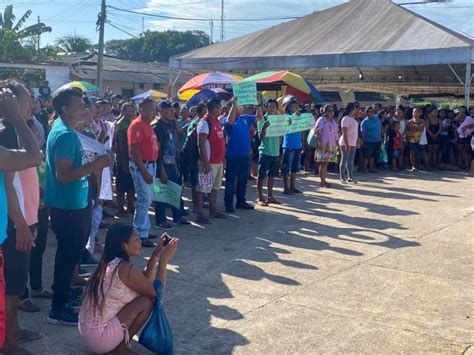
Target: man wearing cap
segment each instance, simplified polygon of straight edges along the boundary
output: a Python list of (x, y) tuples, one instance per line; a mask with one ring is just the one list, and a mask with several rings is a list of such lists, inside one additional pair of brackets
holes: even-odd
[(155, 116), (155, 105), (151, 99), (144, 99), (139, 106), (139, 111), (140, 115), (132, 122), (127, 132), (130, 160), (129, 165), (133, 180), (137, 198), (133, 222), (134, 227), (137, 231), (144, 247), (153, 247), (156, 245), (149, 240), (150, 219), (147, 213), (152, 201), (152, 188), (156, 171), (156, 161), (158, 157), (158, 145), (157, 138), (151, 124)]
[(262, 108), (258, 107), (257, 112), (257, 116), (243, 114), (243, 107), (239, 107), (237, 114), (226, 117), (223, 121), (228, 140), (226, 154), (226, 174), (225, 195), (224, 200), (226, 208), (226, 212), (231, 213), (235, 213), (233, 202), (235, 187), (235, 182), (237, 186), (236, 191), (237, 199), (236, 208), (250, 210), (255, 208), (252, 205), (248, 204), (245, 197), (249, 166), (249, 160), (251, 148), (250, 135), (250, 128), (256, 121), (262, 119)]
[[(179, 145), (177, 131), (177, 124), (174, 115), (174, 108), (170, 101), (165, 100), (158, 103), (159, 119), (152, 125), (160, 146), (157, 162), (156, 178), (160, 178), (161, 183), (165, 184), (169, 181), (181, 185), (181, 180), (179, 176), (179, 172), (177, 167), (179, 151)], [(167, 204), (162, 202), (155, 202), (156, 224), (160, 229), (169, 230), (173, 228), (173, 223), (166, 220), (166, 210)], [(181, 210), (171, 206), (172, 210), (174, 224), (183, 225), (191, 224), (182, 217)], [(181, 208), (184, 202), (181, 199)]]

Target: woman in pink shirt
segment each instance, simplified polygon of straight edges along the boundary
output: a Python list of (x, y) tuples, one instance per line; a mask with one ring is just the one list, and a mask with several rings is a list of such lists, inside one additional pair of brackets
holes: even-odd
[(357, 147), (358, 135), (358, 129), (359, 125), (357, 120), (354, 118), (357, 112), (357, 109), (353, 103), (349, 103), (344, 112), (344, 116), (341, 122), (342, 134), (339, 140), (340, 149), (342, 157), (340, 164), (340, 177), (341, 183), (351, 182), (356, 183), (356, 181), (353, 177), (354, 160)]
[(79, 316), (79, 329), (82, 340), (89, 350), (96, 353), (125, 354), (137, 354), (130, 350), (129, 341), (140, 329), (148, 319), (151, 313), (156, 293), (153, 283), (155, 279), (160, 281), (164, 289), (166, 282), (166, 270), (168, 261), (176, 252), (178, 239), (169, 237), (165, 234), (161, 237), (161, 241), (152, 253), (144, 273), (130, 262), (131, 257), (140, 256), (141, 242), (137, 232), (131, 226), (123, 224), (115, 224), (108, 229), (103, 256), (88, 286)]

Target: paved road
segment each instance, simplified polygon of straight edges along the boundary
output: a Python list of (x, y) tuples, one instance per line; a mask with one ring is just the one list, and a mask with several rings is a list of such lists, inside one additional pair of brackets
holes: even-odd
[[(316, 178), (300, 176), (299, 182), (306, 194), (288, 197), (278, 196), (284, 202), (283, 206), (259, 208), (255, 211), (238, 212), (227, 220), (219, 220), (208, 226), (179, 227), (172, 232), (181, 238), (179, 251), (170, 266), (165, 303), (175, 335), (175, 348), (178, 353), (394, 353), (471, 353), (470, 344), (474, 344), (474, 239), (474, 180), (459, 173), (403, 173), (396, 175), (367, 176), (357, 185), (320, 190)], [(21, 313), (21, 324), (45, 332), (45, 338), (26, 347), (36, 354), (87, 354), (76, 329), (48, 325), (45, 320), (48, 301), (40, 301), (43, 312), (33, 315)], [(50, 285), (55, 240), (50, 235), (45, 263), (45, 284)], [(255, 196), (256, 192), (252, 185), (247, 196)], [(142, 265), (147, 261), (143, 258), (136, 263)], [(142, 348), (135, 346), (136, 350), (146, 354)]]

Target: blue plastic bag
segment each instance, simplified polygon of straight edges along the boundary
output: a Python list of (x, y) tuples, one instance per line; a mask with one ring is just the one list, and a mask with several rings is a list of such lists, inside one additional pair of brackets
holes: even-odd
[(157, 296), (152, 313), (148, 321), (139, 338), (139, 343), (149, 350), (157, 354), (168, 355), (173, 354), (173, 335), (171, 327), (167, 318), (162, 300), (163, 284), (158, 280), (154, 280), (154, 286)]

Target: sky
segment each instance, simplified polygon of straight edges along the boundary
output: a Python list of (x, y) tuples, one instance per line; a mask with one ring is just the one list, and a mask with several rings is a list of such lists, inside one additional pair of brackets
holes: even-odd
[[(107, 0), (108, 5), (123, 9), (151, 14), (198, 19), (203, 19), (191, 21), (159, 18), (139, 15), (108, 8), (107, 15), (111, 24), (106, 25), (105, 40), (131, 38), (138, 35), (144, 30), (200, 30), (211, 34), (211, 17), (213, 21), (213, 41), (220, 40), (221, 27), (220, 22), (221, 0)], [(95, 24), (100, 7), (100, 0), (0, 0), (0, 11), (8, 4), (13, 4), (17, 18), (29, 9), (33, 12), (25, 25), (30, 25), (37, 22), (38, 15), (43, 22), (54, 30), (41, 36), (41, 44), (53, 43), (61, 36), (72, 34), (84, 36), (97, 43), (98, 35)], [(224, 27), (224, 39), (230, 39), (284, 22), (283, 17), (303, 16), (345, 2), (345, 0), (224, 0), (225, 8), (225, 19), (260, 19), (255, 21), (241, 22), (237, 21), (227, 22)], [(407, 8), (458, 32), (474, 37), (474, 0), (452, 0), (448, 3), (438, 4), (408, 5)], [(393, 0), (397, 3), (413, 2), (417, 0)]]

